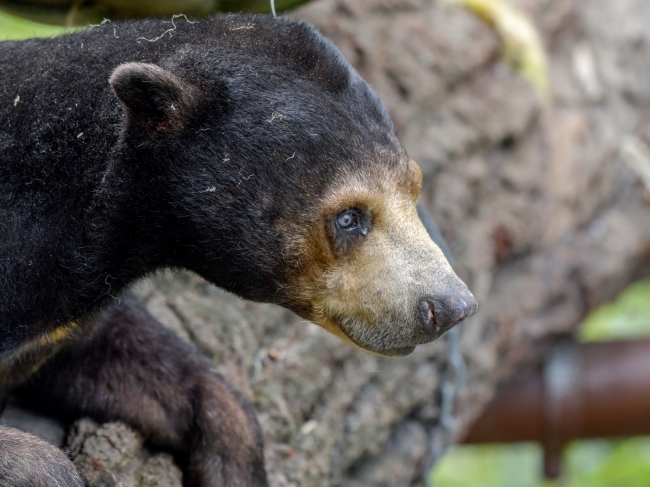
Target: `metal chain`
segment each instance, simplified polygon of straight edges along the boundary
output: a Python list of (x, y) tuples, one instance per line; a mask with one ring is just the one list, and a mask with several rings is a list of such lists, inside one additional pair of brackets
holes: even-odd
[(422, 482), (428, 486), (428, 478), (432, 469), (453, 442), (456, 434), (456, 419), (454, 415), (454, 406), (459, 391), (466, 382), (466, 363), (462, 352), (460, 339), (465, 323), (461, 323), (447, 333), (447, 356), (440, 387), (440, 401), (438, 422), (431, 427), (429, 434), (429, 449), (422, 475)]
[[(456, 432), (456, 421), (454, 415), (454, 407), (458, 392), (466, 382), (466, 364), (461, 347), (461, 336), (467, 321), (452, 328), (446, 335), (447, 355), (440, 386), (440, 401), (438, 422), (432, 426), (429, 432), (429, 448), (422, 474), (422, 481), (424, 485), (428, 485), (428, 478), (431, 470), (437, 461), (443, 456), (447, 449), (453, 442)], [(435, 221), (422, 202), (420, 200), (417, 206), (418, 214), (429, 234), (434, 241), (441, 249), (452, 266), (456, 266), (448, 244), (440, 232)]]

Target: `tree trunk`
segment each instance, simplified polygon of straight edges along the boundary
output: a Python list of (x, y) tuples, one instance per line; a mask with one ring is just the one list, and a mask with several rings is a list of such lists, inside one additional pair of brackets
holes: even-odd
[[(514, 2), (531, 15), (539, 27), (550, 56), (552, 102), (543, 108), (531, 87), (500, 61), (500, 41), (493, 30), (466, 10), (430, 0), (317, 0), (290, 15), (314, 23), (341, 48), (387, 105), (409, 155), (421, 164), (424, 175), (423, 198), (455, 254), (460, 273), (479, 301), (479, 313), (463, 327), (460, 343), (467, 370), (456, 398), (454, 431), (457, 436), (481, 411), (502, 379), (537, 359), (558, 337), (572, 333), (586, 313), (650, 270), (650, 207), (640, 174), (650, 166), (650, 3), (646, 0), (518, 0)], [(267, 466), (272, 486), (408, 486), (416, 484), (427, 462), (432, 434), (443, 430), (440, 421), (441, 385), (449, 368), (445, 341), (419, 347), (410, 357), (386, 360), (353, 348), (279, 307), (247, 303), (219, 292), (195, 277), (165, 275), (140, 289), (154, 315), (204, 352), (255, 406), (265, 434)], [(157, 485), (126, 480), (123, 485)], [(454, 439), (441, 435), (445, 447)]]

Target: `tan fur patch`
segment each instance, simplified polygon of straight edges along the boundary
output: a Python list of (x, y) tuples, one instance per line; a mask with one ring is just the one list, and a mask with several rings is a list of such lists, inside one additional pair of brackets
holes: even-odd
[(60, 326), (42, 334), (25, 343), (0, 360), (0, 388), (11, 386), (17, 381), (22, 380), (38, 370), (40, 366), (57, 352), (65, 343), (69, 339), (79, 331), (79, 325), (75, 322), (71, 322), (65, 325)]
[[(418, 305), (423, 296), (443, 292), (444, 288), (458, 280), (439, 248), (431, 240), (418, 217), (415, 206), (423, 178), (417, 164), (410, 160), (394, 172), (380, 166), (364, 174), (342, 174), (334, 179), (345, 181), (344, 185), (332, 189), (323, 199), (318, 208), (318, 218), (292, 242), (289, 252), (298, 256), (299, 265), (290, 282), (291, 299), (297, 312), (343, 339), (375, 352), (390, 355), (408, 353), (419, 343), (432, 340), (422, 335)], [(332, 222), (340, 212), (350, 208), (359, 209), (370, 215), (371, 223), (370, 230), (351, 251), (337, 252), (333, 241)]]

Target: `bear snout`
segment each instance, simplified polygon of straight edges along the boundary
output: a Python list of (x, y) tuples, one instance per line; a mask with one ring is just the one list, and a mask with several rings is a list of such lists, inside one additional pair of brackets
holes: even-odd
[(453, 291), (443, 296), (434, 297), (430, 296), (423, 298), (418, 305), (422, 328), (426, 335), (436, 338), (449, 329), (475, 313), (478, 307), (477, 301), (467, 288), (465, 287)]

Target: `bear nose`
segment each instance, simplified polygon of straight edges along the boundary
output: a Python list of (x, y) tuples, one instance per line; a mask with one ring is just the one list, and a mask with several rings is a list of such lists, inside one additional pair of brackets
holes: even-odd
[(441, 331), (446, 331), (463, 320), (473, 315), (476, 311), (478, 307), (478, 302), (467, 288), (459, 291), (450, 293), (441, 297), (427, 297), (421, 300), (419, 307), (420, 315), (425, 333), (428, 335), (439, 335)]

